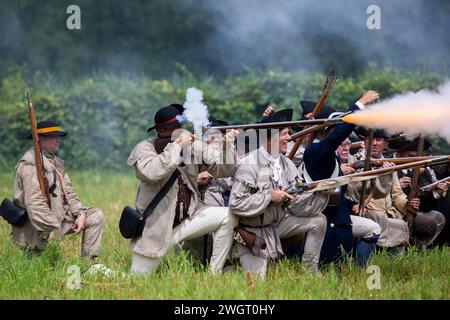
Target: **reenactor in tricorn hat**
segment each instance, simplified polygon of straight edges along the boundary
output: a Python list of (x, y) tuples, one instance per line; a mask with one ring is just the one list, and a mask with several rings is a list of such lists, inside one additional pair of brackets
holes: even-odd
[[(418, 242), (418, 247), (425, 247), (430, 245), (436, 239), (443, 229), (446, 223), (446, 217), (435, 208), (445, 199), (445, 194), (448, 188), (448, 184), (445, 181), (437, 184), (430, 190), (421, 191), (419, 196), (420, 200), (420, 205), (417, 214), (422, 214), (434, 219), (437, 225), (436, 232), (427, 240), (422, 242)], [(408, 140), (405, 138), (394, 140), (388, 144), (388, 148), (395, 152), (393, 156), (397, 158), (412, 157), (416, 157), (419, 143), (419, 138), (412, 140)], [(425, 167), (420, 169), (419, 179), (418, 183), (419, 187), (424, 187), (438, 181), (437, 175), (432, 167)], [(397, 172), (400, 184), (405, 194), (409, 194), (411, 190), (411, 185), (413, 174), (413, 169), (405, 169)], [(424, 139), (424, 151), (430, 149), (431, 145), (430, 141), (428, 139)]]
[[(162, 259), (172, 246), (183, 241), (201, 237), (211, 232), (215, 232), (210, 267), (213, 272), (221, 272), (233, 243), (233, 229), (237, 223), (237, 218), (229, 213), (228, 207), (213, 207), (205, 205), (200, 198), (197, 181), (198, 173), (206, 169), (217, 178), (232, 176), (235, 170), (235, 162), (229, 164), (222, 161), (224, 155), (234, 159), (235, 151), (233, 145), (237, 132), (233, 130), (224, 137), (224, 147), (219, 150), (211, 148), (204, 148), (201, 142), (192, 134), (183, 129), (181, 119), (182, 105), (171, 105), (159, 109), (154, 116), (154, 126), (150, 127), (147, 131), (157, 130), (157, 139), (146, 139), (137, 144), (128, 158), (128, 165), (134, 167), (139, 184), (138, 193), (136, 199), (136, 207), (140, 212), (144, 212), (154, 198), (158, 197), (164, 185), (170, 181), (174, 182), (161, 199), (158, 205), (147, 218), (141, 235), (132, 239), (130, 246), (133, 252), (131, 269), (132, 273), (150, 273), (157, 269)], [(186, 162), (186, 155), (189, 151), (196, 155), (200, 154), (204, 162), (199, 164)]]
[[(371, 220), (354, 214), (356, 203), (345, 197), (346, 186), (335, 189), (330, 195), (330, 200), (324, 214), (327, 218), (327, 229), (321, 254), (321, 265), (339, 260), (344, 256), (343, 251), (350, 253), (356, 241), (355, 255), (360, 266), (365, 265), (374, 249), (380, 233), (380, 226)], [(315, 141), (305, 150), (303, 164), (299, 167), (299, 171), (306, 182), (310, 182), (323, 179), (334, 178), (343, 174), (340, 170), (340, 158), (337, 152), (339, 147), (351, 134), (355, 127), (352, 123), (340, 123), (334, 127), (330, 127), (315, 134)], [(380, 98), (377, 92), (369, 90), (357, 101), (349, 106), (348, 111), (356, 111), (364, 109), (367, 105)], [(337, 114), (333, 108), (329, 107), (323, 109), (320, 116), (326, 118), (331, 118)], [(300, 101), (305, 113), (310, 111), (315, 104), (307, 101)]]
[(35, 154), (32, 148), (25, 152), (16, 167), (16, 174), (14, 182), (14, 202), (18, 207), (25, 208), (28, 216), (24, 225), (19, 227), (12, 226), (12, 239), (14, 243), (25, 249), (29, 249), (35, 252), (39, 252), (45, 249), (49, 239), (58, 239), (67, 234), (82, 234), (82, 241), (81, 256), (94, 258), (100, 254), (102, 233), (104, 222), (103, 214), (100, 209), (84, 206), (79, 199), (63, 166), (64, 161), (57, 156), (62, 139), (68, 134), (61, 129), (60, 125), (54, 121), (42, 121), (37, 124), (37, 131), (42, 155), (44, 174), (49, 182), (50, 204), (41, 191), (37, 175), (35, 160)]
[[(301, 194), (291, 195), (285, 191), (298, 176), (298, 172), (294, 163), (284, 155), (287, 150), (287, 142), (290, 136), (288, 128), (284, 128), (272, 136), (269, 129), (266, 137), (260, 132), (260, 147), (250, 153), (242, 159), (234, 176), (230, 199), (230, 209), (232, 213), (239, 217), (240, 225), (236, 236), (237, 246), (236, 250), (241, 264), (245, 271), (259, 274), (262, 278), (266, 277), (269, 261), (278, 259), (284, 254), (281, 244), (281, 239), (307, 233), (302, 262), (308, 272), (321, 276), (318, 267), (320, 252), (326, 229), (326, 217), (321, 213), (327, 204), (327, 197), (319, 193)], [(285, 109), (269, 115), (260, 122), (265, 123), (285, 121), (292, 121), (292, 109)]]
[[(352, 214), (352, 210), (357, 203), (350, 200), (344, 196), (346, 188), (341, 186), (329, 195), (330, 200), (323, 213), (327, 218), (327, 226), (326, 233), (320, 256), (320, 265), (340, 260), (343, 256), (343, 251), (350, 253), (353, 247), (354, 239), (356, 240), (356, 256), (358, 264), (362, 266), (366, 264), (368, 259), (375, 247), (376, 242), (380, 234), (380, 228), (378, 224), (369, 219)], [(342, 174), (340, 170), (340, 159), (336, 151), (352, 132), (355, 126), (351, 124), (343, 123), (333, 127), (329, 127), (314, 134), (315, 140), (304, 152), (303, 161), (299, 168), (300, 177), (308, 183), (323, 179), (334, 178)], [(361, 109), (378, 98), (378, 93), (374, 91), (368, 91), (355, 103), (350, 105), (348, 111), (355, 111)], [(303, 100), (299, 102), (302, 107), (302, 116), (307, 117), (313, 110), (317, 103)], [(325, 106), (322, 111), (318, 114), (317, 118), (331, 118), (337, 115), (341, 114), (329, 106)], [(286, 244), (286, 251), (288, 255), (298, 255), (300, 247), (291, 241)], [(266, 109), (265, 114), (270, 114), (272, 110)]]
[[(391, 174), (374, 178), (368, 186), (366, 192), (369, 196), (366, 202), (366, 216), (379, 224), (381, 228), (381, 234), (377, 242), (377, 246), (388, 248), (398, 248), (392, 251), (403, 250), (403, 247), (409, 243), (410, 233), (406, 220), (407, 208), (408, 203), (413, 208), (418, 210), (420, 205), (420, 197), (409, 199), (402, 189), (397, 172)], [(428, 242), (435, 235), (437, 228), (437, 224), (432, 218), (425, 215), (416, 215), (412, 227), (412, 235), (420, 243)], [(374, 137), (372, 147), (371, 157), (375, 159), (384, 159), (383, 152), (387, 146), (387, 138), (390, 136), (383, 130), (374, 130)], [(348, 190), (348, 196), (356, 201), (358, 201), (362, 187), (362, 182), (349, 184)], [(361, 130), (360, 133), (365, 136), (364, 144), (368, 145), (368, 130)], [(384, 162), (383, 167), (395, 166), (393, 162)], [(351, 158), (350, 163), (355, 162)]]
[[(218, 207), (228, 207), (230, 193), (232, 184), (231, 177), (225, 178), (216, 178), (207, 170), (200, 172), (197, 178), (197, 182), (200, 193), (200, 198), (207, 206)], [(203, 237), (187, 241), (184, 242), (184, 247), (193, 257), (203, 261), (204, 264), (210, 260), (212, 252), (212, 234)], [(220, 148), (222, 147), (221, 140), (221, 132), (212, 129), (209, 134), (203, 136), (203, 138), (208, 145), (213, 147)], [(229, 124), (225, 121), (217, 119), (213, 116), (209, 116), (210, 123), (208, 127), (214, 129), (215, 126), (225, 126)]]

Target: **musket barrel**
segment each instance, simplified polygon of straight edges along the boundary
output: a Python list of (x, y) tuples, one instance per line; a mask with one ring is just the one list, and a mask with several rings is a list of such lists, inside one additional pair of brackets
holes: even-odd
[(29, 113), (29, 117), (31, 125), (31, 129), (33, 140), (33, 146), (35, 158), (35, 162), (38, 180), (41, 192), (46, 197), (48, 206), (51, 208), (51, 201), (48, 189), (48, 181), (45, 176), (44, 173), (43, 161), (39, 143), (39, 139), (37, 131), (37, 126), (35, 110), (33, 104), (31, 97), (31, 95), (28, 91), (26, 94), (27, 98)]
[(449, 181), (450, 181), (450, 176), (447, 177), (442, 179), (428, 185), (424, 186), (419, 189), (422, 191), (430, 191), (436, 186), (441, 183), (443, 183)]
[(314, 132), (325, 128), (330, 125), (328, 124), (322, 124), (318, 125), (315, 125), (305, 129), (292, 135), (291, 136), (289, 140), (290, 141), (292, 141), (296, 139), (301, 136), (303, 136), (312, 132)]
[(402, 164), (419, 161), (424, 160), (436, 159), (441, 157), (443, 156), (418, 156), (416, 157), (393, 158), (375, 159), (372, 158), (371, 161), (372, 165), (378, 166), (382, 166), (385, 162), (391, 162), (397, 164)]
[[(376, 169), (368, 171), (360, 172), (347, 175), (341, 177), (351, 178), (371, 176), (379, 176), (404, 169), (416, 168), (426, 166), (437, 165), (446, 163), (450, 162), (450, 156), (442, 156), (436, 158), (407, 163), (385, 168)], [(319, 184), (328, 181), (339, 179), (339, 177), (335, 179), (325, 179), (312, 182), (308, 184), (310, 190), (315, 188)]]
[(416, 168), (424, 166), (428, 166), (442, 164), (447, 162), (450, 161), (450, 156), (441, 156), (443, 157), (439, 157), (431, 159), (423, 160), (412, 162), (396, 165), (392, 167), (376, 169), (365, 172), (355, 173), (350, 175), (348, 175), (353, 177), (370, 175), (375, 174), (382, 174), (405, 169)]
[(317, 119), (307, 120), (287, 121), (267, 123), (243, 124), (239, 125), (217, 126), (211, 128), (222, 131), (234, 129), (241, 129), (245, 130), (250, 129), (270, 129), (291, 127), (308, 125), (331, 124), (336, 124), (344, 121), (340, 118), (333, 119)]

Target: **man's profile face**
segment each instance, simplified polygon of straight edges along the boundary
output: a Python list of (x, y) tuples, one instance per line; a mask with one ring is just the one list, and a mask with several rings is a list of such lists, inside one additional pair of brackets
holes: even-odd
[(284, 154), (287, 152), (288, 146), (288, 141), (290, 138), (289, 128), (283, 128), (279, 133), (279, 152), (280, 154)]
[(54, 154), (58, 152), (60, 148), (60, 146), (62, 139), (61, 137), (48, 137), (40, 136), (39, 139), (40, 145), (43, 150), (45, 150), (50, 153)]
[[(276, 133), (273, 131), (277, 131), (272, 129), (271, 134), (271, 138), (267, 138), (266, 144), (266, 148), (273, 156), (277, 156), (279, 154), (284, 154), (286, 153), (288, 148), (288, 144), (290, 137), (289, 128), (284, 128)], [(274, 144), (278, 143), (278, 145), (272, 145), (272, 141)]]

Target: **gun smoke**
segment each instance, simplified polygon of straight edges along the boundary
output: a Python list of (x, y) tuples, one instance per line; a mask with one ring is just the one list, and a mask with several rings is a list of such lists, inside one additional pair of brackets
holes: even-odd
[[(262, 1), (254, 0), (243, 1), (237, 0), (218, 2), (208, 2), (207, 6), (212, 13), (214, 30), (209, 36), (208, 51), (218, 57), (224, 68), (239, 72), (244, 67), (262, 67), (291, 69), (325, 70), (332, 64), (339, 73), (348, 66), (362, 71), (370, 60), (382, 66), (391, 66), (411, 68), (424, 67), (437, 70), (448, 67), (448, 52), (450, 44), (446, 31), (450, 26), (450, 21), (446, 15), (435, 7), (436, 2), (421, 0), (414, 1), (372, 0), (349, 1), (343, 0), (285, 0), (281, 1), (273, 0)], [(380, 8), (381, 30), (369, 30), (366, 26), (366, 19), (370, 16), (366, 11), (369, 5), (376, 5)]]
[(404, 132), (408, 137), (413, 138), (420, 134), (424, 135), (435, 134), (445, 139), (450, 143), (450, 80), (438, 88), (436, 92), (424, 89), (417, 92), (409, 92), (395, 96), (392, 98), (373, 105), (366, 109), (344, 117), (344, 121), (372, 128), (385, 129), (391, 134), (395, 133)]
[(207, 107), (203, 102), (203, 92), (193, 87), (187, 89), (186, 96), (186, 100), (183, 106), (185, 109), (182, 116), (181, 116), (180, 120), (186, 120), (194, 125), (195, 130), (201, 129), (202, 127), (206, 127), (210, 123), (208, 119), (209, 115)]

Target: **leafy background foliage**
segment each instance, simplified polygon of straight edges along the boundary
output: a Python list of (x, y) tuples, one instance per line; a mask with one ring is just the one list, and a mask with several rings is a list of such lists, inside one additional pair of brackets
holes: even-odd
[[(290, 72), (248, 70), (246, 74), (217, 79), (211, 76), (196, 76), (183, 65), (178, 65), (177, 72), (167, 79), (155, 79), (145, 76), (125, 76), (100, 74), (71, 81), (60, 82), (56, 77), (31, 74), (25, 67), (15, 68), (2, 80), (0, 90), (0, 125), (0, 141), (5, 141), (0, 146), (1, 166), (11, 166), (30, 145), (30, 141), (23, 138), (29, 133), (29, 123), (25, 92), (31, 90), (38, 120), (57, 119), (69, 133), (63, 144), (61, 154), (72, 168), (100, 167), (118, 169), (124, 169), (128, 154), (137, 142), (147, 137), (146, 128), (153, 124), (154, 113), (159, 107), (177, 102), (184, 103), (186, 89), (193, 86), (203, 91), (205, 102), (213, 115), (232, 124), (245, 123), (256, 123), (268, 103), (274, 104), (279, 108), (292, 107), (295, 111), (295, 117), (299, 117), (300, 110), (299, 101), (303, 99), (315, 100), (319, 98), (325, 77), (323, 74), (302, 71)], [(378, 90), (383, 98), (387, 98), (397, 93), (424, 88), (435, 88), (445, 80), (439, 74), (369, 66), (367, 71), (354, 77), (343, 77), (338, 80), (329, 97), (327, 104), (344, 111), (350, 103), (358, 99), (361, 93), (368, 89)], [(449, 147), (442, 139), (433, 138), (435, 152), (448, 153)]]

